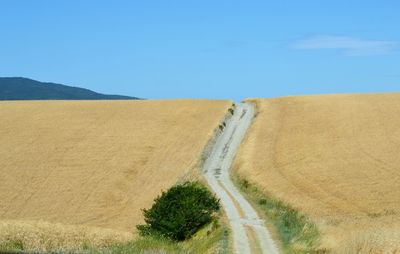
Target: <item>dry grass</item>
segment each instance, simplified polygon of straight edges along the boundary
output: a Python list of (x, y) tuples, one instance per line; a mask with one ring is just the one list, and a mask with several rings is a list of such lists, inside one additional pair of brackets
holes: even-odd
[[(73, 231), (68, 225), (64, 231), (60, 224), (84, 226), (115, 230), (115, 239), (125, 239), (126, 234), (134, 231), (137, 224), (142, 223), (141, 208), (149, 207), (156, 196), (180, 180), (195, 176), (202, 150), (232, 103), (228, 101), (186, 100), (171, 100), (169, 101), (54, 101), (0, 102), (0, 177), (1, 181), (0, 190), (0, 231), (10, 229), (10, 220), (18, 220), (17, 226), (22, 233), (25, 220), (27, 231), (32, 231), (31, 221), (46, 221), (42, 223), (57, 223), (56, 230), (68, 235)], [(46, 230), (53, 227), (46, 224), (43, 228), (50, 237), (52, 230)], [(77, 228), (78, 233), (83, 228)], [(0, 235), (6, 235), (4, 231)]]
[(110, 229), (73, 225), (69, 225), (54, 223), (50, 223), (43, 221), (28, 221), (0, 220), (0, 249), (8, 248), (13, 249), (20, 249), (40, 251), (44, 252), (58, 250), (56, 251), (77, 250), (86, 247), (91, 247), (100, 248), (109, 246), (118, 243), (129, 242), (132, 238), (132, 234), (128, 232), (118, 231)]
[(243, 176), (272, 197), (282, 200), (309, 216), (317, 225), (322, 235), (320, 248), (334, 251), (340, 253), (400, 253), (400, 167), (400, 94), (366, 94), (364, 95), (334, 95), (291, 97), (255, 100), (259, 113), (238, 155), (235, 167), (239, 175)]

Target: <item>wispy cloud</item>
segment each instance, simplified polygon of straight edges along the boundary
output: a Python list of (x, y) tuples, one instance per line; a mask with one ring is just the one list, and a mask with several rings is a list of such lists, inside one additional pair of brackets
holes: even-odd
[(366, 55), (382, 55), (389, 54), (395, 51), (399, 47), (399, 42), (395, 41), (375, 40), (370, 40), (344, 36), (321, 35), (309, 37), (301, 40), (296, 41), (292, 46), (294, 49), (303, 50), (330, 49), (334, 49), (341, 50), (347, 55), (357, 56)]

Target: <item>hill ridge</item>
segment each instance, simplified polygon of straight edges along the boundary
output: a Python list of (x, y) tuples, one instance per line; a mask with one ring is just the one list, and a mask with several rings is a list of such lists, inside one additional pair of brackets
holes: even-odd
[(43, 82), (23, 77), (0, 77), (0, 100), (125, 100), (140, 99), (136, 97), (117, 95), (111, 95), (99, 93), (88, 89), (74, 86), (70, 86), (51, 82)]

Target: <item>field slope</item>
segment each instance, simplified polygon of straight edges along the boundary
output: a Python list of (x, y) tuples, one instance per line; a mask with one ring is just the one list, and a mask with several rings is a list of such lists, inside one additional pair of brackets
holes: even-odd
[[(0, 102), (0, 180), (0, 242), (11, 237), (14, 232), (23, 235), (26, 229), (25, 245), (35, 246), (38, 236), (45, 234), (53, 238), (59, 238), (70, 245), (79, 244), (87, 238), (94, 237), (100, 246), (102, 241), (125, 240), (130, 237), (137, 224), (142, 222), (141, 208), (149, 207), (156, 196), (176, 182), (196, 175), (203, 149), (231, 105), (230, 101), (185, 100), (156, 101), (12, 101)], [(44, 233), (36, 231), (43, 228)], [(73, 239), (68, 242), (70, 235)]]
[(236, 173), (253, 183), (268, 195), (286, 202), (311, 218), (315, 222), (321, 233), (320, 248), (337, 253), (393, 253), (400, 250), (400, 132), (400, 94), (333, 95), (311, 96), (251, 100), (257, 104), (258, 114), (243, 145), (240, 150), (235, 163)]

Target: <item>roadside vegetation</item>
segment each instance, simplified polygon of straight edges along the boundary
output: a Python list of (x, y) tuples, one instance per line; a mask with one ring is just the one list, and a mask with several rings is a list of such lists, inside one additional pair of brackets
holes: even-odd
[(171, 253), (184, 254), (188, 253), (197, 254), (199, 253), (204, 254), (228, 254), (229, 250), (228, 245), (229, 231), (227, 227), (218, 223), (217, 221), (214, 221), (207, 225), (200, 230), (189, 240), (177, 242), (161, 236), (153, 235), (142, 236), (126, 244), (115, 245), (105, 249), (100, 250), (98, 249), (88, 249), (88, 253), (115, 253), (119, 254), (132, 253)]
[(198, 182), (185, 182), (185, 183), (173, 186), (167, 191), (163, 191), (161, 195), (156, 198), (150, 209), (142, 209), (146, 224), (136, 226), (142, 236), (151, 235), (159, 235), (174, 241), (181, 241), (189, 239), (201, 228), (215, 220), (215, 213), (220, 210), (220, 204), (218, 199), (204, 186)]
[[(140, 237), (126, 243), (116, 244), (101, 248), (92, 246), (89, 244), (84, 244), (78, 248), (72, 249), (54, 249), (49, 252), (56, 253), (60, 252), (73, 253), (95, 254), (110, 253), (122, 254), (135, 253), (169, 253), (178, 254), (191, 253), (196, 254), (200, 253), (205, 254), (228, 254), (229, 252), (228, 244), (229, 232), (228, 228), (224, 225), (216, 221), (215, 221), (200, 229), (190, 240), (179, 242), (173, 241), (163, 237), (155, 235)], [(0, 253), (20, 253), (24, 251), (41, 253), (41, 250), (28, 249), (24, 245), (22, 241), (9, 241), (0, 244)]]
[(127, 244), (119, 245), (113, 247), (109, 249), (112, 253), (144, 253), (149, 251), (167, 253), (224, 253), (227, 249), (227, 239), (228, 231), (219, 225), (216, 214), (220, 209), (220, 205), (219, 201), (205, 186), (198, 182), (184, 182), (184, 183), (176, 185), (165, 191), (155, 199), (151, 208), (142, 210), (145, 220), (145, 224), (137, 226), (140, 236), (137, 240)]
[(266, 218), (274, 227), (274, 234), (278, 239), (285, 253), (305, 253), (323, 253), (317, 250), (319, 237), (319, 233), (317, 227), (304, 215), (289, 205), (281, 201), (275, 199), (261, 192), (256, 186), (252, 184), (246, 179), (235, 176), (234, 180), (236, 184), (244, 194), (248, 200), (256, 206), (258, 210), (262, 212), (261, 216)]
[[(184, 182), (184, 183), (176, 185), (165, 191), (155, 199), (153, 205), (148, 209), (143, 209), (145, 224), (136, 226), (140, 235), (134, 240), (123, 243), (100, 247), (96, 247), (86, 242), (72, 249), (48, 249), (45, 251), (53, 251), (93, 253), (211, 253), (218, 253), (223, 254), (228, 253), (228, 238), (229, 230), (218, 221), (218, 213), (220, 209), (219, 201), (204, 185), (199, 182)], [(0, 243), (0, 251), (15, 252), (27, 250), (30, 251), (43, 251), (43, 250), (27, 248), (22, 240), (11, 240)]]

